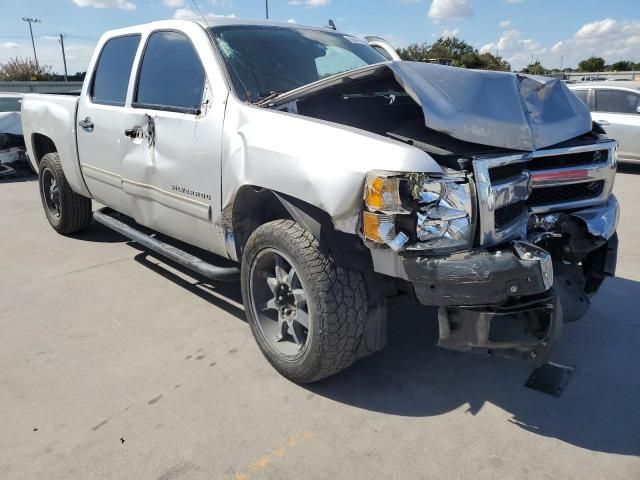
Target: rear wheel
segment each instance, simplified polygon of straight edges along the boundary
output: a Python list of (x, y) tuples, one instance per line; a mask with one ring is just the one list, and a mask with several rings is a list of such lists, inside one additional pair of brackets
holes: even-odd
[(242, 293), (248, 320), (255, 338), (264, 355), (281, 374), (298, 383), (313, 382), (336, 373), (352, 364), (355, 353), (363, 333), (367, 310), (367, 296), (363, 275), (359, 272), (338, 266), (329, 255), (322, 251), (318, 242), (311, 233), (291, 220), (278, 220), (259, 227), (248, 240), (242, 259)]
[(91, 200), (72, 191), (66, 179), (57, 152), (44, 155), (39, 165), (39, 180), (40, 194), (44, 210), (47, 218), (52, 227), (60, 234), (69, 234), (79, 232), (87, 228), (91, 220)]

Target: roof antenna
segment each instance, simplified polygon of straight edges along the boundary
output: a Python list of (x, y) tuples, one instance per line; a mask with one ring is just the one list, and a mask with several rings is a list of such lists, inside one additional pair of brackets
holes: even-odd
[(202, 18), (207, 28), (210, 28), (210, 26), (207, 21), (205, 16), (202, 13), (196, 1), (197, 0), (192, 0), (193, 3), (199, 14)]
[(328, 25), (324, 27), (330, 29), (334, 30), (337, 30), (336, 26), (333, 20), (329, 18)]

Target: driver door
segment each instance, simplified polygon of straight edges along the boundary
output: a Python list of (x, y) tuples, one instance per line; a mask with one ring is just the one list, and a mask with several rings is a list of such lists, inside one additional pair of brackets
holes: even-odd
[(220, 208), (220, 170), (222, 131), (224, 108), (211, 108), (209, 83), (199, 54), (188, 35), (174, 30), (158, 30), (150, 33), (141, 58), (131, 104), (131, 114), (125, 131), (130, 147), (123, 161), (123, 189), (128, 198), (131, 214), (138, 223), (193, 245), (216, 252), (224, 251), (224, 246), (220, 244), (221, 235), (214, 230), (213, 211)]

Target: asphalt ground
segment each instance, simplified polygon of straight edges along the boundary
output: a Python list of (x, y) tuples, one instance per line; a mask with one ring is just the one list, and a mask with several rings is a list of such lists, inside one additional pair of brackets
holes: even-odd
[(361, 361), (343, 373), (310, 386), (297, 386), (278, 375), (262, 357), (245, 322), (238, 284), (212, 284), (181, 271), (95, 223), (87, 233), (73, 237), (58, 236), (45, 220), (34, 179), (0, 182), (0, 479), (160, 479), (442, 479), (640, 479), (640, 241), (640, 170), (626, 169), (617, 177), (615, 191), (622, 206), (618, 276), (605, 282), (585, 319), (565, 326), (563, 339), (553, 360), (577, 369), (561, 399), (523, 387), (531, 367), (519, 361), (470, 355), (438, 349), (434, 310), (401, 304), (391, 307), (389, 343), (384, 351)]

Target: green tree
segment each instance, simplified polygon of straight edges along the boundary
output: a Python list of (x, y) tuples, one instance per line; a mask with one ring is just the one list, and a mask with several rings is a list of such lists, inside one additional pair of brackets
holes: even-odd
[(591, 57), (578, 63), (578, 67), (581, 72), (600, 72), (604, 71), (605, 67), (605, 60), (600, 57)]
[(426, 43), (415, 43), (411, 44), (405, 48), (399, 48), (397, 51), (400, 56), (403, 60), (412, 61), (422, 62), (426, 61), (429, 57), (430, 46)]
[(432, 58), (444, 58), (459, 59), (465, 55), (471, 55), (478, 52), (477, 50), (466, 42), (455, 37), (440, 37), (435, 43), (431, 45), (430, 51)]
[(405, 60), (426, 62), (432, 59), (443, 58), (451, 60), (451, 65), (464, 68), (510, 71), (510, 64), (498, 56), (488, 53), (479, 53), (478, 50), (464, 41), (454, 37), (441, 37), (435, 41), (432, 45), (425, 43), (414, 43), (403, 49), (398, 50), (399, 55)]
[(47, 65), (42, 65), (36, 66), (36, 62), (29, 58), (14, 57), (4, 64), (0, 63), (0, 80), (11, 81), (48, 80), (52, 78), (51, 70), (51, 66)]
[(609, 69), (613, 71), (628, 71), (633, 70), (634, 65), (633, 62), (629, 61), (618, 61), (608, 66), (608, 70)]
[(546, 73), (547, 69), (541, 64), (539, 60), (527, 66), (528, 67), (523, 68), (521, 72), (523, 73), (535, 75), (543, 75)]

